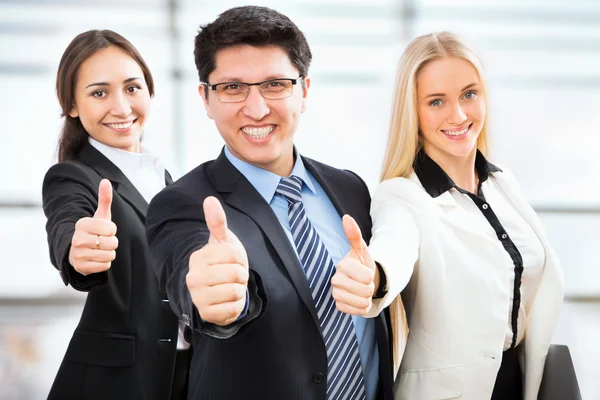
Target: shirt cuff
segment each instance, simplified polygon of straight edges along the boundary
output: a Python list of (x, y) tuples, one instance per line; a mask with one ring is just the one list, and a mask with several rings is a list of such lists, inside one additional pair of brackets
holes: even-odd
[(236, 321), (237, 321), (245, 317), (248, 311), (249, 305), (249, 291), (247, 288), (246, 293), (246, 300), (244, 309), (239, 316)]

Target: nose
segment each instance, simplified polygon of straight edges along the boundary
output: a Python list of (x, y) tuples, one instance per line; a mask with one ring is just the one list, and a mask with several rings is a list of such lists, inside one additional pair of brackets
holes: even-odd
[(448, 120), (449, 123), (458, 125), (466, 121), (467, 117), (463, 109), (460, 104), (461, 103), (457, 103), (452, 106)]
[(256, 121), (260, 121), (261, 120), (270, 113), (270, 109), (265, 99), (260, 92), (258, 86), (251, 86), (250, 91), (244, 105), (242, 111), (244, 115)]
[(129, 102), (125, 95), (119, 93), (114, 96), (113, 99), (111, 114), (123, 118), (131, 114), (132, 110)]

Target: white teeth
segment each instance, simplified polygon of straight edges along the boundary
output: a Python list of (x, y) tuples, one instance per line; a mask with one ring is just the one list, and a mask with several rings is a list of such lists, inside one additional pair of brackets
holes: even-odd
[(118, 124), (106, 124), (110, 127), (114, 129), (125, 129), (131, 127), (131, 126), (133, 123), (133, 121), (130, 121), (130, 122)]
[(463, 134), (467, 132), (469, 128), (469, 126), (464, 129), (459, 131), (455, 131), (445, 130), (443, 132), (448, 135), (454, 136), (458, 136)]
[(259, 139), (267, 136), (273, 131), (274, 127), (275, 126), (268, 126), (264, 127), (257, 128), (251, 127), (246, 127), (242, 128), (242, 131), (253, 138)]

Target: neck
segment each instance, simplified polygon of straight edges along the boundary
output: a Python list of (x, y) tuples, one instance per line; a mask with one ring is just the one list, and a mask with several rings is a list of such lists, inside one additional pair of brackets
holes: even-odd
[(475, 160), (477, 152), (476, 147), (466, 156), (459, 157), (444, 155), (443, 156), (434, 151), (430, 152), (426, 147), (425, 151), (430, 158), (437, 163), (459, 188), (477, 195), (478, 177), (475, 170)]

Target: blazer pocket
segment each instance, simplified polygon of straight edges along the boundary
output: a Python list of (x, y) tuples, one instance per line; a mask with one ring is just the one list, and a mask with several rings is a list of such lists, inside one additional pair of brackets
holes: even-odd
[(397, 383), (396, 398), (411, 400), (417, 399), (440, 400), (451, 399), (461, 397), (463, 390), (463, 365), (455, 365), (446, 367), (402, 372)]
[(135, 362), (135, 348), (136, 341), (134, 335), (94, 331), (75, 331), (74, 335), (69, 345), (65, 358), (73, 362), (96, 366), (107, 367), (132, 367)]

